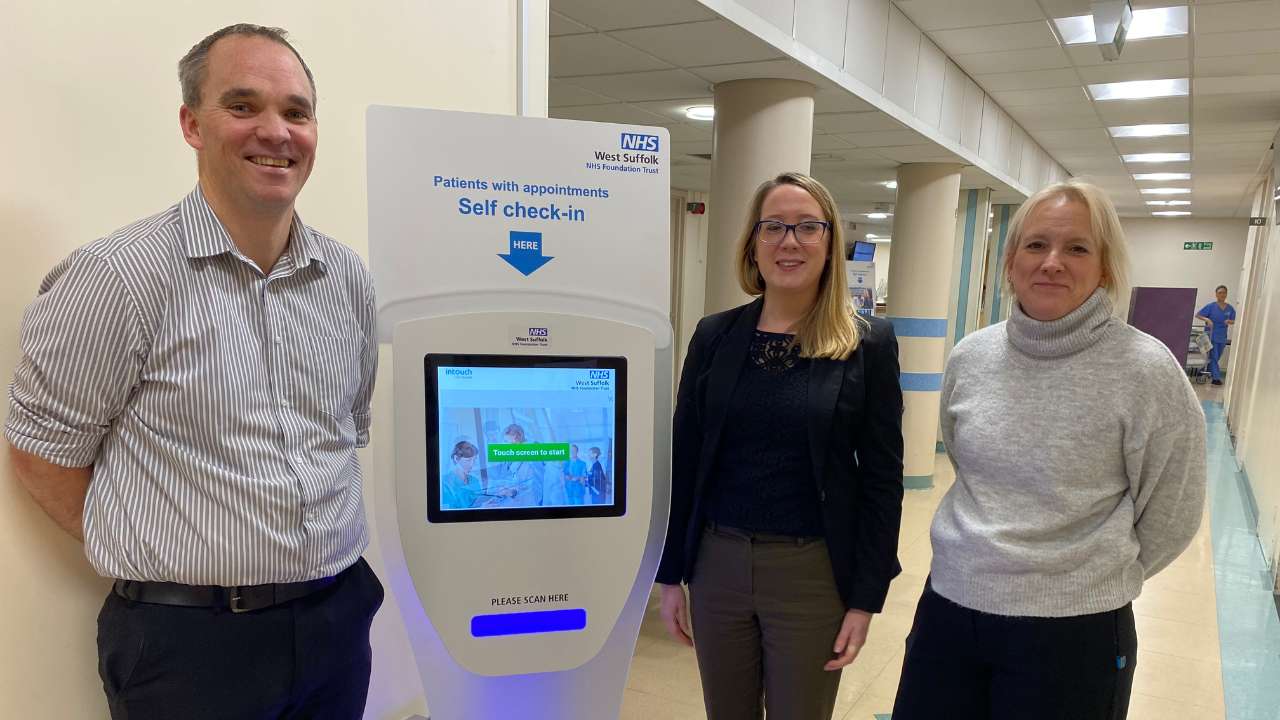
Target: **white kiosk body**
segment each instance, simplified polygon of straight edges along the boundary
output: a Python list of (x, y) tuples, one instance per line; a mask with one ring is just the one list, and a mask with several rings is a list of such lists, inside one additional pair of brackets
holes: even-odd
[(380, 340), (393, 342), (395, 476), (380, 485), (396, 501), (376, 504), (389, 584), (403, 613), (433, 720), (617, 718), (632, 653), (664, 540), (669, 500), (672, 334), (668, 318), (670, 271), (668, 138), (664, 129), (374, 106), (368, 112), (370, 255), (378, 295)]

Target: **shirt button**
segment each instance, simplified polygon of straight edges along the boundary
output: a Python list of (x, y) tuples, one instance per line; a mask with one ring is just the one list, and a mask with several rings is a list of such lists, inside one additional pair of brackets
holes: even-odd
[(274, 342), (277, 344), (281, 344), (283, 343), (283, 339), (280, 335), (276, 335), (274, 338)]
[(289, 404), (288, 400), (283, 397), (279, 399), (279, 404), (282, 406), (288, 406)]

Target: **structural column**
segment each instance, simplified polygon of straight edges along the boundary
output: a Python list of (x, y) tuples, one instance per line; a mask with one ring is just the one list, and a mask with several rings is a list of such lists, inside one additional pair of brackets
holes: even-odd
[(961, 166), (954, 164), (912, 164), (899, 167), (893, 234), (893, 255), (889, 276), (889, 318), (894, 324), (900, 348), (901, 381), (904, 394), (904, 484), (909, 488), (932, 487), (939, 415), (939, 400), (948, 336), (948, 310), (950, 305)]
[(709, 314), (739, 305), (750, 299), (738, 286), (735, 256), (752, 194), (761, 183), (785, 171), (810, 172), (815, 86), (801, 81), (776, 79), (732, 80), (714, 86), (715, 115), (709, 221), (705, 312)]

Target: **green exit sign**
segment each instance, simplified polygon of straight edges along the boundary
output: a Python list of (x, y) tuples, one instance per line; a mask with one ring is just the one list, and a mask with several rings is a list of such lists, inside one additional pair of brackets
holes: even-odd
[(1213, 242), (1184, 242), (1183, 247), (1184, 250), (1213, 250)]

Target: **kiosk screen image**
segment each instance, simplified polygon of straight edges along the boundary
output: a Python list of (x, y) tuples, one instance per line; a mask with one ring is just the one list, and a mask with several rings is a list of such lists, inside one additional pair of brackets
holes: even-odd
[(424, 359), (426, 397), (427, 517), (431, 523), (613, 516), (625, 515), (625, 416), (626, 362), (625, 358), (427, 354)]

